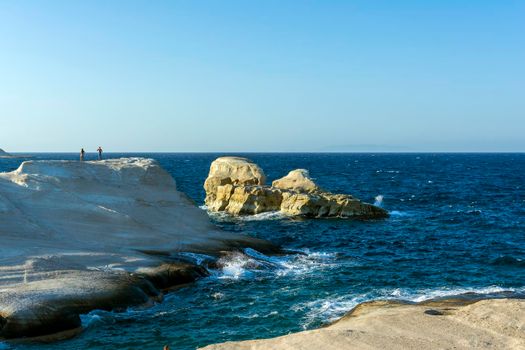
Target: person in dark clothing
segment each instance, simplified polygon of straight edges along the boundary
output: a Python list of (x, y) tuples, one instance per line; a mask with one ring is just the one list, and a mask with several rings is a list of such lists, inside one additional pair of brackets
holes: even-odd
[(80, 155), (80, 161), (84, 161), (85, 152), (83, 148), (81, 148)]
[(98, 154), (98, 160), (102, 160), (102, 153), (103, 151), (101, 147), (99, 146), (97, 150)]

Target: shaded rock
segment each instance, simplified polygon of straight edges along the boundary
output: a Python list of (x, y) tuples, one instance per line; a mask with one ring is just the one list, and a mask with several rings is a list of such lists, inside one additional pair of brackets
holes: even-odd
[(209, 175), (205, 182), (206, 198), (205, 202), (209, 210), (218, 212), (223, 211), (235, 215), (248, 215), (271, 211), (280, 211), (284, 214), (293, 216), (297, 215), (311, 217), (345, 217), (378, 218), (389, 216), (387, 212), (382, 208), (363, 202), (349, 195), (341, 194), (332, 194), (321, 189), (311, 178), (307, 170), (303, 169), (292, 170), (284, 177), (274, 181), (271, 186), (264, 186), (265, 177), (262, 169), (248, 159), (236, 157), (222, 157), (215, 160), (211, 165)]

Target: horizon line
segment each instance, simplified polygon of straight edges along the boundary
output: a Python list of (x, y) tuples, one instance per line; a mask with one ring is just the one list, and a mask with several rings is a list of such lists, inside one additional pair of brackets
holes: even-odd
[[(414, 151), (104, 151), (103, 154), (159, 154), (163, 153), (176, 154), (217, 154), (226, 153), (230, 154), (234, 153), (253, 154), (431, 154), (435, 153), (446, 154), (516, 154), (525, 153), (525, 151), (462, 151), (419, 151)], [(64, 151), (40, 151), (36, 152), (30, 151), (11, 151), (6, 153), (13, 155), (34, 154), (47, 154), (51, 153), (64, 154), (76, 154), (80, 152)], [(86, 151), (87, 154), (91, 153), (96, 154), (96, 151)]]

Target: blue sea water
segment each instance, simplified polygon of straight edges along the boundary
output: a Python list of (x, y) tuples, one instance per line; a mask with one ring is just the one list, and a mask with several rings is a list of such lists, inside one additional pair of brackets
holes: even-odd
[[(212, 275), (168, 295), (163, 302), (147, 309), (131, 309), (122, 313), (95, 311), (82, 317), (85, 330), (76, 338), (51, 344), (25, 345), (0, 344), (0, 348), (38, 349), (160, 349), (167, 343), (174, 349), (191, 349), (216, 342), (270, 337), (317, 327), (341, 316), (359, 302), (375, 299), (398, 299), (414, 301), (469, 292), (490, 294), (506, 291), (519, 295), (525, 293), (525, 154), (243, 154), (262, 166), (270, 181), (296, 168), (307, 168), (321, 187), (334, 192), (349, 193), (367, 202), (376, 202), (392, 213), (388, 219), (369, 221), (334, 219), (292, 219), (273, 214), (263, 214), (247, 218), (236, 218), (213, 214), (212, 219), (225, 230), (238, 231), (269, 240), (289, 250), (286, 256), (269, 257), (252, 250), (223, 259), (221, 269), (211, 271)], [(204, 191), (202, 187), (211, 162), (220, 154), (109, 154), (110, 157), (129, 156), (144, 156), (157, 159), (176, 179), (178, 188), (189, 195), (198, 205), (203, 205)], [(21, 159), (0, 159), (0, 172), (17, 168)], [(37, 154), (36, 159), (77, 159), (74, 154)]]

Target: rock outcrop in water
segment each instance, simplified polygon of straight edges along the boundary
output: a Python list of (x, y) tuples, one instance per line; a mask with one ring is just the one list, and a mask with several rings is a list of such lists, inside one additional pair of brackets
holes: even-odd
[(272, 211), (280, 211), (284, 214), (292, 216), (323, 217), (342, 217), (381, 218), (389, 215), (383, 208), (362, 202), (348, 194), (334, 194), (323, 190), (311, 179), (307, 170), (303, 169), (294, 170), (284, 177), (274, 181), (270, 187), (265, 184), (266, 178), (262, 169), (250, 160), (238, 157), (220, 157), (211, 164), (210, 171), (204, 185), (206, 193), (205, 203), (209, 210), (217, 212), (223, 211), (235, 215), (246, 215)]
[(222, 231), (210, 223), (206, 213), (199, 209), (182, 193), (177, 191), (174, 179), (153, 160), (140, 158), (124, 158), (92, 162), (62, 161), (29, 161), (22, 163), (16, 171), (0, 174), (0, 338), (34, 337), (73, 329), (80, 326), (79, 314), (95, 309), (122, 309), (131, 305), (147, 304), (162, 298), (162, 290), (180, 284), (189, 282), (208, 273), (202, 267), (176, 259), (176, 254), (181, 251), (203, 253), (219, 256), (221, 252), (243, 247), (251, 247), (263, 252), (277, 251), (269, 242), (234, 233)]

